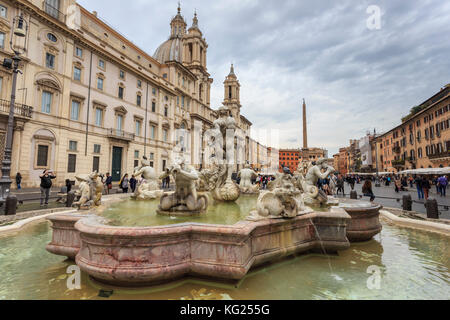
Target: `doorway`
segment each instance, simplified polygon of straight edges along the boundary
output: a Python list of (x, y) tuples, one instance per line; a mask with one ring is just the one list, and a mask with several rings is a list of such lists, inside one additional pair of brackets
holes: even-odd
[(122, 172), (121, 173), (122, 165), (122, 156), (123, 148), (121, 147), (113, 147), (112, 160), (112, 172), (111, 174), (114, 182), (116, 182), (120, 181)]

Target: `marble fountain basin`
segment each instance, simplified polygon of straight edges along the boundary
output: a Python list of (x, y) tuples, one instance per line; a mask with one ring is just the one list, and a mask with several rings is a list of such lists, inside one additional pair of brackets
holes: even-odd
[[(47, 245), (47, 250), (52, 253), (69, 257), (85, 272), (97, 281), (118, 286), (146, 286), (175, 280), (187, 276), (234, 281), (242, 279), (251, 268), (269, 262), (273, 262), (294, 254), (310, 252), (335, 253), (349, 248), (351, 239), (363, 239), (349, 234), (347, 228), (352, 225), (353, 216), (347, 212), (353, 212), (348, 207), (357, 207), (356, 203), (339, 207), (332, 207), (325, 211), (317, 211), (290, 219), (272, 219), (255, 222), (242, 220), (232, 224), (215, 224), (188, 222), (173, 224), (149, 226), (121, 226), (111, 225), (107, 219), (95, 214), (82, 215), (64, 214), (54, 216), (48, 219), (52, 222), (53, 235), (51, 243)], [(369, 226), (371, 231), (363, 234), (367, 238), (372, 231), (372, 223), (362, 223), (363, 215), (354, 214), (358, 221), (355, 228)], [(368, 210), (377, 210), (371, 206), (362, 205)], [(224, 209), (223, 216), (228, 213)]]

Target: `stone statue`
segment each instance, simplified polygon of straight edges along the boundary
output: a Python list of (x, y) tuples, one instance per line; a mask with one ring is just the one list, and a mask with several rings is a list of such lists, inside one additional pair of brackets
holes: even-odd
[(244, 168), (240, 170), (238, 174), (238, 178), (240, 178), (239, 188), (240, 188), (241, 193), (246, 194), (254, 194), (259, 193), (259, 187), (258, 185), (254, 185), (252, 184), (252, 180), (257, 177), (257, 173), (253, 170), (251, 168), (249, 164), (247, 164)]
[(103, 190), (103, 183), (98, 180), (99, 176), (98, 172), (94, 172), (88, 175), (78, 175), (75, 177), (78, 182), (80, 182), (79, 189), (75, 193), (76, 196), (80, 197), (78, 201), (73, 203), (73, 206), (78, 208), (80, 210), (88, 210), (95, 206), (100, 206)]
[(293, 218), (299, 215), (312, 212), (311, 208), (305, 207), (301, 196), (302, 192), (296, 188), (296, 180), (291, 174), (288, 168), (284, 168), (284, 173), (278, 173), (276, 178), (269, 186), (269, 191), (264, 191), (257, 200), (257, 210), (251, 212), (247, 220), (252, 221), (256, 221), (266, 219), (289, 218)]
[[(304, 192), (303, 197), (305, 203), (311, 205), (322, 205), (328, 203), (328, 196), (322, 191), (317, 187), (318, 179), (327, 179), (330, 174), (335, 172), (335, 169), (333, 167), (329, 166), (326, 159), (320, 158), (315, 165), (309, 168), (306, 177), (299, 176), (303, 192)], [(326, 172), (322, 172), (323, 169)]]
[(236, 129), (236, 122), (231, 113), (230, 109), (226, 107), (221, 107), (218, 111), (219, 115), (218, 119), (214, 121), (213, 126), (210, 132), (211, 136), (208, 145), (209, 148), (214, 149), (210, 159), (213, 165), (211, 169), (203, 169), (200, 177), (205, 180), (205, 184), (215, 200), (220, 201), (234, 201), (238, 199), (240, 195), (240, 191), (239, 187), (232, 179), (233, 166), (229, 158), (231, 153), (227, 155), (226, 148), (226, 144), (227, 134), (234, 133)]
[(157, 177), (154, 169), (150, 165), (150, 161), (144, 156), (141, 162), (141, 166), (135, 169), (134, 175), (139, 181), (135, 192), (132, 198), (139, 200), (150, 200), (158, 198), (162, 196), (164, 192), (159, 187), (159, 181)]
[(173, 214), (184, 215), (192, 215), (204, 212), (208, 206), (208, 198), (204, 195), (197, 194), (196, 185), (196, 181), (199, 179), (197, 171), (192, 167), (185, 164), (185, 159), (181, 157), (177, 159), (172, 167), (166, 169), (166, 171), (159, 178), (163, 179), (170, 175), (173, 176), (175, 183), (175, 192), (168, 193), (164, 193), (161, 198), (159, 207), (158, 214), (165, 214), (169, 215)]

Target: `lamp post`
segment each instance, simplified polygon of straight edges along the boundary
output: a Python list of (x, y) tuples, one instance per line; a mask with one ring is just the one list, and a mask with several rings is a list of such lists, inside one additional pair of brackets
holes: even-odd
[[(10, 41), (10, 46), (15, 56), (11, 59), (4, 59), (3, 63), (3, 67), (13, 70), (12, 87), (6, 137), (6, 142), (2, 164), (2, 175), (0, 179), (0, 204), (2, 205), (6, 203), (5, 208), (5, 214), (15, 214), (17, 203), (17, 199), (10, 196), (11, 182), (11, 163), (13, 138), (14, 122), (15, 100), (17, 77), (17, 73), (22, 73), (18, 68), (21, 60), (20, 55), (26, 51), (26, 36), (28, 29), (28, 25), (22, 14), (13, 18), (13, 24), (12, 33)], [(23, 38), (24, 40), (22, 48), (14, 43), (19, 38)]]

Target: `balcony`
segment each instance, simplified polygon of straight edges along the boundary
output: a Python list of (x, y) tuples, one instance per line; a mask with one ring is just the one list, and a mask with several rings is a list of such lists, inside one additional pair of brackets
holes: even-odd
[(49, 15), (54, 18), (60, 21), (65, 23), (66, 17), (66, 15), (62, 13), (59, 9), (54, 7), (47, 1), (45, 1), (43, 5), (44, 6), (43, 10)]
[(405, 164), (405, 160), (393, 160), (392, 162), (392, 166), (395, 167), (403, 167)]
[(107, 135), (108, 137), (109, 138), (126, 141), (129, 142), (134, 140), (135, 139), (135, 135), (131, 133), (126, 132), (121, 130), (110, 128), (108, 131)]
[(450, 150), (448, 151), (446, 151), (439, 153), (432, 154), (428, 155), (428, 158), (431, 160), (436, 160), (444, 158), (446, 158), (450, 157)]
[(399, 146), (394, 146), (392, 149), (393, 153), (397, 153), (397, 154), (401, 152), (401, 150)]
[[(33, 107), (22, 104), (15, 103), (14, 112), (15, 117), (20, 118), (27, 120), (31, 119), (32, 117), (33, 111)], [(6, 100), (0, 99), (0, 114), (9, 115), (10, 109), (10, 101)]]

